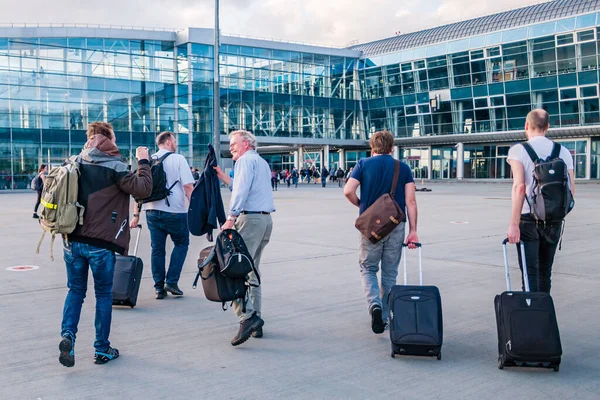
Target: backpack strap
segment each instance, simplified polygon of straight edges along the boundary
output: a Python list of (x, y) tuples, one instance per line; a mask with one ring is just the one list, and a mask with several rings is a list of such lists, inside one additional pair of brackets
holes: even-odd
[(528, 142), (523, 142), (522, 145), (525, 149), (531, 159), (534, 163), (538, 161), (539, 159), (539, 157), (532, 147)]
[(555, 142), (553, 142), (553, 149), (550, 156), (550, 159), (554, 159), (559, 158), (561, 150), (561, 145)]
[(169, 155), (173, 154), (172, 152), (168, 152), (156, 160), (157, 163), (162, 163)]
[(394, 160), (395, 165), (393, 179), (390, 194), (393, 198), (395, 195), (395, 193), (398, 181), (399, 175), (400, 165), (400, 161), (398, 160)]

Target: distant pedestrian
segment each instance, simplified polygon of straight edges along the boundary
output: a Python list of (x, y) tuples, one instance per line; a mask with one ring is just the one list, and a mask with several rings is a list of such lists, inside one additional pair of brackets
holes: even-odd
[(326, 187), (327, 179), (328, 175), (329, 177), (329, 171), (326, 166), (323, 166), (322, 170), (321, 171), (321, 179), (322, 187), (324, 188)]
[(32, 187), (37, 193), (37, 199), (34, 207), (33, 218), (38, 219), (39, 217), (37, 213), (37, 210), (40, 204), (43, 187), (46, 177), (47, 167), (44, 163), (39, 166), (37, 175), (34, 178), (32, 182)]
[(343, 187), (345, 182), (344, 181), (344, 175), (345, 175), (344, 171), (340, 168), (339, 167), (336, 173), (336, 177), (338, 182), (338, 187)]
[(298, 171), (295, 167), (292, 169), (291, 176), (292, 182), (296, 189), (298, 186), (298, 180), (299, 176)]
[(271, 174), (271, 181), (272, 191), (277, 191), (278, 183), (279, 179), (279, 175), (277, 171), (272, 171)]

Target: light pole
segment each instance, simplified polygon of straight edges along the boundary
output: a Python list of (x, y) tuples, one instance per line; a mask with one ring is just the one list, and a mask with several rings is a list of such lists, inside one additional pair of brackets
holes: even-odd
[(219, 48), (220, 44), (219, 29), (219, 0), (215, 0), (215, 15), (214, 38), (214, 61), (213, 66), (214, 70), (213, 99), (213, 147), (214, 147), (217, 159), (217, 163), (219, 163), (221, 158), (220, 127), (220, 104), (219, 81)]

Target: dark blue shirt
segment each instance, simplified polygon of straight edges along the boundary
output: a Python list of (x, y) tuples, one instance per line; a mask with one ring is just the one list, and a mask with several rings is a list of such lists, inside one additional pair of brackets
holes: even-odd
[[(381, 196), (391, 191), (393, 175), (394, 175), (395, 159), (390, 155), (380, 155), (364, 159), (359, 160), (353, 170), (351, 177), (360, 182), (360, 204), (359, 213), (361, 214), (377, 200)], [(401, 161), (398, 181), (395, 194), (395, 200), (404, 212), (406, 208), (405, 197), (405, 184), (414, 182), (410, 167)]]

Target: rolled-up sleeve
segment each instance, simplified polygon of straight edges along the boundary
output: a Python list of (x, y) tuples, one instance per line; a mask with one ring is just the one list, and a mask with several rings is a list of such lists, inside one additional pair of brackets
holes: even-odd
[(240, 158), (236, 164), (235, 173), (235, 181), (231, 180), (230, 189), (232, 192), (229, 210), (229, 214), (233, 216), (239, 216), (244, 209), (244, 204), (248, 196), (252, 183), (254, 175), (254, 163), (250, 160)]

